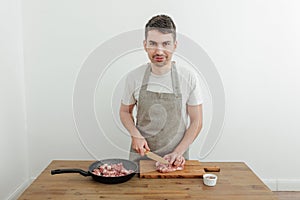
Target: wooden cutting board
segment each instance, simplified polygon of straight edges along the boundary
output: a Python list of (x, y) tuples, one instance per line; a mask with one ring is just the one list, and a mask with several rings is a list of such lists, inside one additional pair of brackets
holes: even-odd
[(155, 162), (156, 161), (150, 160), (140, 160), (140, 178), (200, 178), (207, 172), (219, 172), (220, 168), (216, 166), (207, 166), (201, 165), (201, 163), (197, 160), (186, 160), (186, 162), (183, 170), (175, 171), (176, 172), (162, 173), (156, 171)]

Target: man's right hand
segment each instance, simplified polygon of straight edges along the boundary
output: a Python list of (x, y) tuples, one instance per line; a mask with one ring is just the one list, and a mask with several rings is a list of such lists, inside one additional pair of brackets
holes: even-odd
[(147, 142), (144, 137), (133, 137), (132, 135), (131, 139), (132, 137), (132, 149), (134, 150), (142, 156), (144, 156), (145, 150), (146, 148), (146, 151), (150, 151), (150, 149), (147, 143)]

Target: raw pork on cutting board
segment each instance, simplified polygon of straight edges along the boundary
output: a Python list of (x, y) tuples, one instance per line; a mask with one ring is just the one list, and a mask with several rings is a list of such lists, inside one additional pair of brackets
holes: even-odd
[(184, 168), (184, 165), (176, 166), (175, 166), (171, 164), (163, 164), (159, 162), (157, 162), (155, 163), (156, 169), (157, 171), (163, 173), (167, 173), (176, 171), (181, 170), (185, 169)]
[(162, 173), (158, 171), (157, 172), (156, 162), (152, 160), (141, 160), (140, 163), (140, 177), (143, 178), (197, 178), (202, 177), (205, 172), (204, 168), (198, 160), (186, 160), (185, 164), (183, 169), (166, 173)]

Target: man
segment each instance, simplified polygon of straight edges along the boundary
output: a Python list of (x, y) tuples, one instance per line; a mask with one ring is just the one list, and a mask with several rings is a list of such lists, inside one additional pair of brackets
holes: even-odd
[[(150, 19), (145, 28), (145, 39), (143, 43), (145, 51), (146, 51), (151, 62), (134, 70), (128, 74), (126, 82), (125, 89), (120, 109), (120, 118), (123, 124), (130, 134), (132, 140), (130, 154), (130, 160), (137, 162), (141, 159), (144, 159), (144, 152), (150, 150), (162, 156), (172, 164), (176, 166), (184, 165), (185, 159), (189, 158), (188, 151), (189, 147), (198, 135), (202, 127), (202, 98), (200, 86), (197, 78), (193, 72), (185, 68), (177, 66), (172, 59), (173, 53), (177, 47), (176, 34), (176, 27), (173, 21), (169, 16), (163, 15), (159, 15)], [(136, 123), (133, 116), (133, 110), (135, 106), (137, 110)]]

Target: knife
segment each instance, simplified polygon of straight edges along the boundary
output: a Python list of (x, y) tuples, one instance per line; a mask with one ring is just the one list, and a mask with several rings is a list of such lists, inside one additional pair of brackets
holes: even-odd
[(162, 157), (150, 151), (145, 150), (145, 155), (149, 158), (153, 160), (157, 161), (163, 164), (169, 164), (169, 162)]

